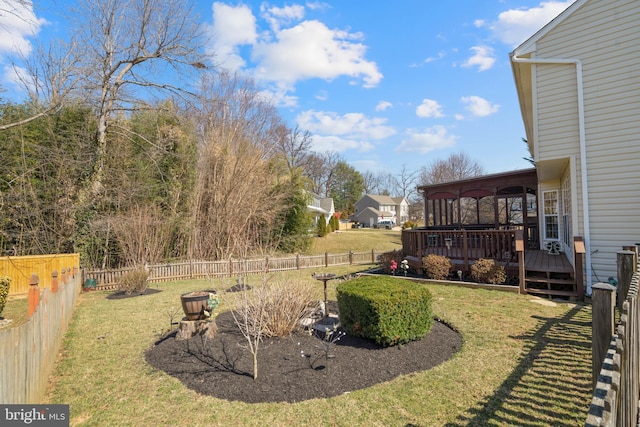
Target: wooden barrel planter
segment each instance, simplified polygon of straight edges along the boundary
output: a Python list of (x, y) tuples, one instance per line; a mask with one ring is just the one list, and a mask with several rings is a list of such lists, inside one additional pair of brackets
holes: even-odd
[(188, 320), (201, 320), (205, 318), (204, 311), (208, 309), (207, 302), (211, 291), (197, 291), (186, 293), (181, 295), (181, 302), (184, 313)]

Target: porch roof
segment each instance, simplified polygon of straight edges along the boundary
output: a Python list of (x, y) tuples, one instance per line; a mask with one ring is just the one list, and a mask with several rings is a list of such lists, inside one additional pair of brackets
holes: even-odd
[(534, 194), (538, 183), (536, 168), (518, 170), (486, 175), (467, 178), (459, 180), (428, 185), (419, 186), (418, 191), (423, 194), (425, 198), (429, 200), (446, 199), (455, 199), (459, 197), (471, 197), (475, 198), (484, 197), (492, 195), (515, 195), (522, 194), (524, 186), (530, 194)]

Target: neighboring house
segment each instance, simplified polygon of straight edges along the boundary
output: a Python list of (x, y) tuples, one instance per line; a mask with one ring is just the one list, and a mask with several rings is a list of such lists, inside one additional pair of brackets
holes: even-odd
[(308, 206), (308, 210), (314, 215), (314, 219), (313, 223), (315, 227), (323, 214), (324, 216), (324, 220), (327, 225), (335, 212), (333, 198), (324, 198), (318, 195), (313, 193), (309, 193), (311, 198), (310, 203)]
[(365, 195), (355, 203), (354, 212), (352, 216), (352, 220), (371, 227), (376, 226), (380, 220), (392, 220), (394, 224), (399, 225), (410, 219), (408, 214), (409, 208), (408, 201), (403, 197), (399, 197), (393, 198), (389, 196), (381, 195)]
[(585, 262), (587, 294), (591, 294), (591, 284), (616, 276), (616, 254), (623, 246), (640, 243), (640, 0), (577, 0), (562, 13), (512, 52), (511, 62), (529, 147), (536, 164), (540, 215), (540, 243), (558, 241), (562, 251), (572, 260), (574, 236), (583, 236), (585, 244)]

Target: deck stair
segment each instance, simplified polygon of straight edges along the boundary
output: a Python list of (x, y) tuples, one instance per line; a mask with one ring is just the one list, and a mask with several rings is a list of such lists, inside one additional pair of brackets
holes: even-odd
[(546, 251), (538, 250), (527, 250), (525, 253), (525, 289), (527, 293), (551, 297), (567, 297), (571, 298), (579, 296), (573, 268), (563, 253), (556, 255), (550, 255)]

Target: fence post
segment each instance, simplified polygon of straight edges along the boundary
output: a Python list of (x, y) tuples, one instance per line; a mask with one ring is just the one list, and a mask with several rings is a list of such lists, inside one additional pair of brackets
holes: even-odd
[(622, 310), (622, 304), (625, 300), (627, 296), (631, 282), (632, 276), (635, 270), (635, 266), (633, 265), (635, 256), (634, 252), (622, 250), (617, 252), (617, 264), (618, 286), (617, 305), (619, 310)]
[(624, 246), (623, 245), (622, 250), (626, 251), (630, 251), (634, 253), (634, 260), (633, 264), (634, 266), (634, 270), (637, 270), (639, 266), (638, 264), (639, 260), (638, 255), (639, 257), (638, 250), (638, 246), (632, 245), (630, 246)]
[(300, 268), (300, 255), (298, 254), (296, 254), (296, 270), (299, 270)]
[(31, 317), (35, 311), (39, 303), (40, 290), (39, 289), (39, 278), (36, 274), (32, 274), (30, 278), (29, 285), (30, 285), (28, 295), (28, 316)]
[(329, 266), (328, 261), (328, 252), (325, 252), (325, 267), (328, 267)]
[(375, 256), (374, 249), (372, 249), (371, 252), (371, 262), (372, 264), (375, 263)]
[(602, 364), (607, 353), (614, 331), (614, 319), (616, 300), (616, 287), (607, 283), (597, 283), (592, 286), (592, 376), (593, 386), (595, 387), (600, 372), (602, 368)]
[(353, 263), (353, 252), (351, 251), (349, 251), (349, 264), (352, 265)]
[(53, 270), (52, 274), (51, 285), (51, 291), (54, 293), (56, 293), (58, 289), (58, 274), (57, 270)]

